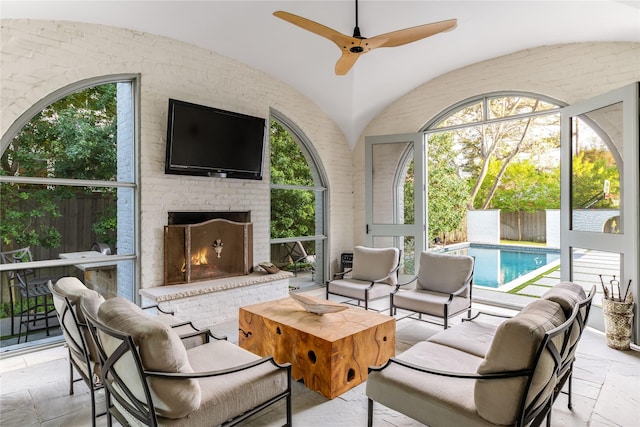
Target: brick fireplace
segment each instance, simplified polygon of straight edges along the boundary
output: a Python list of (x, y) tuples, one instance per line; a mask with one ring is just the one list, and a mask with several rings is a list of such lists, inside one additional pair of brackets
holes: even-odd
[[(250, 212), (169, 212), (168, 224), (165, 228), (165, 285), (140, 289), (142, 306), (158, 304), (182, 320), (191, 321), (197, 328), (211, 328), (215, 325), (237, 319), (239, 307), (282, 298), (289, 294), (289, 280), (294, 274), (283, 270), (271, 275), (260, 269), (252, 272), (253, 240)], [(204, 252), (207, 261), (204, 265), (201, 260), (191, 260), (198, 252)]]

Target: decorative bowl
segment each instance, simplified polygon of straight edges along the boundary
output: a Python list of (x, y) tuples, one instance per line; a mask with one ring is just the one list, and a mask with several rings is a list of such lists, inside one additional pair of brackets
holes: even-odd
[(320, 315), (328, 313), (332, 313), (342, 311), (348, 308), (346, 305), (317, 298), (300, 294), (290, 294), (290, 297), (299, 304), (307, 311), (316, 314)]

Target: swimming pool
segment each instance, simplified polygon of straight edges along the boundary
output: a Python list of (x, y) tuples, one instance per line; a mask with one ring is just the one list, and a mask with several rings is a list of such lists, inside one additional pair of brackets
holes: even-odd
[(445, 251), (453, 253), (470, 255), (475, 257), (474, 284), (488, 287), (497, 288), (523, 276), (560, 258), (560, 251), (547, 248), (493, 245), (472, 244), (464, 248), (457, 247)]

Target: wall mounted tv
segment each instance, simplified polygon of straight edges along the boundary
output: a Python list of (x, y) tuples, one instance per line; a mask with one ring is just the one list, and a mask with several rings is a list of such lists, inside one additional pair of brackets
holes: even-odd
[(176, 100), (169, 99), (165, 174), (173, 174), (220, 177), (262, 180), (262, 172), (266, 119), (260, 118)]

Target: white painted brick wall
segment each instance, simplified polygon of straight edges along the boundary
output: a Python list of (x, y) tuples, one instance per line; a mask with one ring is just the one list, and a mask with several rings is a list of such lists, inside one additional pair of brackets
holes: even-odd
[(351, 153), (346, 139), (335, 123), (308, 99), (285, 83), (219, 54), (173, 40), (135, 31), (90, 24), (29, 20), (2, 20), (0, 32), (0, 88), (0, 134), (4, 134), (11, 124), (32, 105), (49, 94), (72, 83), (104, 75), (135, 73), (140, 75), (141, 94), (140, 121), (141, 280), (140, 288), (154, 287), (163, 283), (163, 227), (167, 222), (167, 212), (173, 210), (250, 210), (254, 229), (254, 259), (256, 263), (269, 259), (269, 158), (265, 159), (263, 181), (191, 177), (164, 174), (168, 97), (267, 118), (271, 109), (275, 109), (296, 124), (312, 143), (328, 178), (329, 198), (329, 256), (337, 263), (340, 253), (352, 247), (353, 201)]
[(451, 105), (473, 96), (494, 91), (517, 90), (545, 95), (570, 104), (640, 80), (640, 43), (585, 43), (538, 47), (471, 65), (437, 77), (400, 98), (369, 123), (352, 153), (340, 129), (316, 105), (285, 83), (223, 56), (181, 42), (134, 31), (88, 24), (30, 20), (1, 20), (0, 39), (0, 134), (4, 134), (10, 125), (32, 105), (52, 92), (72, 83), (97, 76), (125, 73), (139, 73), (141, 86), (141, 153), (140, 166), (141, 214), (141, 288), (162, 284), (162, 230), (168, 210), (251, 210), (254, 224), (254, 258), (256, 262), (268, 259), (269, 206), (268, 169), (263, 182), (171, 176), (164, 175), (167, 101), (170, 97), (268, 118), (270, 108), (279, 111), (299, 127), (313, 144), (328, 178), (329, 196), (329, 254), (334, 272), (338, 269), (339, 255), (364, 241), (364, 135), (417, 132), (432, 118)]

